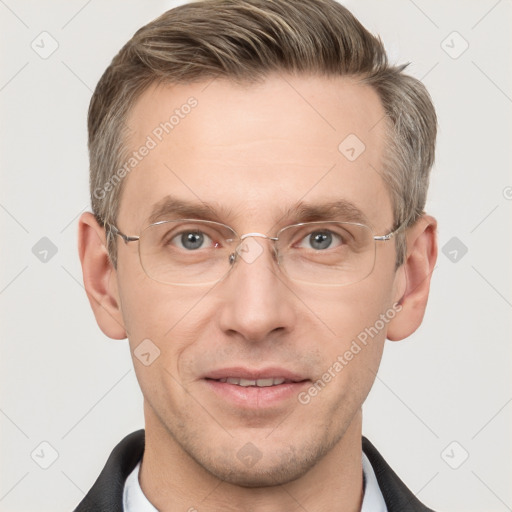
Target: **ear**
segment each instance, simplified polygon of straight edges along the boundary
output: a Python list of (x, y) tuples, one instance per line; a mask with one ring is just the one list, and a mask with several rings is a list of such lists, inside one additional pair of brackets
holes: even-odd
[(402, 340), (416, 331), (423, 319), (428, 299), (431, 278), (437, 258), (438, 251), (437, 240), (437, 220), (429, 215), (422, 215), (414, 225), (408, 228), (406, 236), (407, 246), (407, 254), (404, 263), (397, 271), (397, 279), (405, 277), (405, 290), (399, 302), (403, 309), (395, 316), (388, 325), (387, 338), (392, 341)]
[(92, 213), (86, 212), (80, 216), (78, 230), (78, 244), (79, 256), (82, 267), (84, 284), (88, 298), (94, 313), (97, 323), (104, 334), (113, 339), (123, 339), (127, 337), (121, 310), (117, 286), (117, 274), (108, 256), (106, 245), (105, 229), (99, 225)]

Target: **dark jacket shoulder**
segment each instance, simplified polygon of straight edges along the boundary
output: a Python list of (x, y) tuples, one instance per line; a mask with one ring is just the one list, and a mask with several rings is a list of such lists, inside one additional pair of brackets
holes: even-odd
[(382, 456), (368, 439), (363, 436), (362, 441), (363, 450), (370, 461), (374, 471), (385, 502), (389, 512), (434, 512), (421, 503), (418, 499), (407, 487), (386, 462)]
[(142, 429), (132, 433), (124, 438), (114, 449), (108, 459), (105, 466), (90, 490), (73, 512), (123, 512), (123, 493), (125, 481), (142, 457), (145, 443), (145, 431)]

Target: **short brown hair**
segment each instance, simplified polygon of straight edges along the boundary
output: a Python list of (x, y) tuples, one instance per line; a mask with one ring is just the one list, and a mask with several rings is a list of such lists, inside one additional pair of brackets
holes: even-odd
[[(407, 65), (394, 66), (389, 64), (382, 42), (366, 30), (348, 10), (334, 0), (204, 0), (186, 4), (170, 10), (137, 31), (114, 58), (97, 85), (90, 103), (88, 121), (90, 168), (90, 188), (92, 209), (98, 221), (107, 227), (108, 253), (115, 268), (117, 259), (116, 242), (107, 226), (116, 223), (122, 190), (122, 182), (108, 187), (125, 158), (127, 131), (125, 122), (128, 112), (142, 93), (153, 83), (183, 84), (218, 77), (242, 82), (263, 80), (271, 72), (286, 72), (335, 76), (353, 76), (372, 86), (380, 97), (386, 116), (388, 143), (382, 175), (393, 201), (394, 227), (413, 224), (424, 212), (430, 172), (434, 159), (437, 124), (435, 110), (427, 90), (420, 81), (402, 72)], [(399, 233), (396, 238), (397, 250), (396, 269), (403, 263), (406, 251), (405, 236)]]

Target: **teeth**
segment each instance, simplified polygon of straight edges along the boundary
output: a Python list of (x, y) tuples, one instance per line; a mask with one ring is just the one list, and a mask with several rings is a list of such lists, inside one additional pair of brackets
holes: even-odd
[(231, 378), (226, 378), (218, 379), (219, 382), (228, 383), (245, 387), (251, 386), (262, 387), (268, 387), (283, 384), (286, 379), (282, 378), (275, 378), (253, 379), (235, 378), (229, 377)]
[(238, 385), (245, 387), (251, 386), (255, 386), (257, 381), (255, 380), (246, 379), (241, 378), (239, 381)]
[(254, 383), (259, 387), (266, 387), (274, 385), (274, 379), (272, 378), (269, 378), (265, 379), (259, 379)]

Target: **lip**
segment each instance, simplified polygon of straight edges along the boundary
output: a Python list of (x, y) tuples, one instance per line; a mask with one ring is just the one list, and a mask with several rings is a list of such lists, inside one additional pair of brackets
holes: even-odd
[[(202, 380), (214, 395), (223, 402), (240, 409), (252, 410), (273, 409), (284, 407), (292, 400), (296, 405), (296, 399), (301, 390), (310, 384), (311, 380), (295, 372), (278, 367), (270, 367), (259, 369), (240, 367), (231, 367), (211, 371), (202, 377)], [(225, 382), (221, 382), (217, 379), (224, 379), (231, 377), (253, 380), (273, 378), (283, 378), (287, 381), (281, 384), (265, 387), (249, 386), (245, 387)]]
[(260, 369), (256, 369), (244, 367), (230, 367), (210, 371), (201, 378), (206, 379), (210, 379), (215, 380), (232, 377), (248, 379), (253, 380), (271, 378), (278, 378), (280, 377), (295, 383), (303, 381), (308, 379), (304, 376), (286, 369), (279, 367), (269, 367)]

